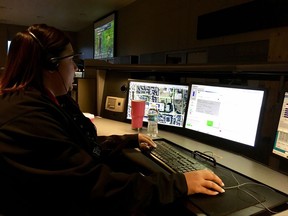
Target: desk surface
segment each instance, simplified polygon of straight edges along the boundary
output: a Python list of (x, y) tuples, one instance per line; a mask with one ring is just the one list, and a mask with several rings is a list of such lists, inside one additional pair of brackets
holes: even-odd
[[(266, 166), (252, 160), (236, 154), (201, 143), (189, 138), (180, 135), (165, 131), (159, 130), (159, 137), (165, 138), (190, 150), (197, 150), (203, 152), (212, 152), (218, 163), (243, 174), (247, 176), (271, 187), (284, 193), (288, 194), (288, 176), (278, 172)], [(131, 125), (127, 123), (112, 120), (99, 117), (95, 117), (93, 121), (97, 128), (98, 135), (112, 135), (114, 134), (119, 135), (126, 134), (137, 133), (137, 131), (131, 129)], [(146, 134), (146, 130), (144, 127), (141, 132)]]

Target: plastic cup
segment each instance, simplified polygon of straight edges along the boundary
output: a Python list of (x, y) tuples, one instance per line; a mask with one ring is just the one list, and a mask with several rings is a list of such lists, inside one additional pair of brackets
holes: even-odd
[(142, 127), (143, 125), (143, 121), (145, 109), (145, 101), (143, 100), (132, 100), (131, 103), (131, 125), (132, 129), (135, 129), (139, 131)]

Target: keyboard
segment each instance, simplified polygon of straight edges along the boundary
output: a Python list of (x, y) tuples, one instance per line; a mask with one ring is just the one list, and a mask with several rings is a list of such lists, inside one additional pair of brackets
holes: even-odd
[(149, 156), (161, 166), (167, 169), (168, 171), (176, 173), (182, 173), (190, 171), (197, 170), (208, 169), (208, 167), (206, 166), (198, 160), (193, 157), (193, 153), (191, 153), (191, 156), (183, 153), (171, 144), (164, 140), (154, 140), (154, 141), (157, 145), (157, 147), (152, 149), (153, 150), (149, 151)]

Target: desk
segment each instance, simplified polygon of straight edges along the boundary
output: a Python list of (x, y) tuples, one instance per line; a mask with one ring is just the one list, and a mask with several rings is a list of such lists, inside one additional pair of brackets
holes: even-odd
[[(288, 176), (278, 172), (268, 167), (250, 159), (221, 149), (215, 148), (209, 145), (204, 144), (183, 136), (169, 132), (161, 130), (159, 130), (159, 137), (163, 137), (192, 151), (197, 150), (203, 152), (212, 152), (218, 163), (260, 182), (269, 186), (286, 194), (288, 194)], [(131, 129), (131, 125), (127, 123), (116, 121), (99, 117), (94, 117), (93, 122), (97, 127), (98, 135), (121, 135), (126, 134), (137, 133), (137, 131)], [(141, 132), (146, 134), (146, 128), (144, 127)], [(282, 213), (279, 215), (285, 215), (288, 211)]]
[[(169, 132), (165, 131), (159, 130), (159, 137), (165, 138), (186, 148), (190, 150), (197, 150), (203, 152), (207, 151), (212, 152), (218, 163), (258, 181), (282, 192), (288, 194), (288, 176), (278, 172), (268, 167), (250, 159), (221, 149), (215, 148), (209, 145), (204, 144), (183, 136)], [(98, 135), (111, 135), (115, 134), (120, 135), (126, 134), (137, 133), (137, 131), (131, 129), (131, 125), (127, 123), (116, 121), (99, 117), (95, 117), (93, 121), (97, 128)], [(143, 128), (141, 132), (146, 134), (146, 128)]]
[[(180, 144), (184, 147), (190, 150), (197, 150), (203, 152), (207, 151), (212, 152), (218, 163), (219, 163), (231, 169), (241, 173), (249, 177), (278, 190), (284, 193), (288, 194), (288, 176), (278, 172), (268, 167), (250, 159), (221, 149), (215, 148), (212, 146), (204, 144), (183, 136), (169, 132), (161, 130), (159, 130), (159, 136), (170, 140), (175, 143)], [(120, 135), (125, 134), (137, 133), (137, 131), (131, 129), (131, 125), (127, 123), (112, 120), (99, 117), (95, 117), (93, 121), (97, 128), (98, 135), (109, 135), (116, 134)], [(141, 132), (146, 134), (146, 128), (143, 128)]]

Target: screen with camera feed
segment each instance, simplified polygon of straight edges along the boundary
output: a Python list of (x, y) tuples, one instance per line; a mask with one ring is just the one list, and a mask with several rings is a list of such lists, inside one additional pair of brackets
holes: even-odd
[(98, 20), (94, 22), (94, 59), (105, 59), (114, 57), (115, 50), (115, 13), (113, 13), (103, 18)]
[(280, 115), (277, 128), (275, 140), (272, 152), (277, 155), (283, 158), (288, 159), (288, 91), (286, 92), (285, 92), (282, 104), (281, 112)]
[(258, 129), (264, 102), (265, 90), (242, 86), (209, 85), (207, 84), (192, 84), (191, 89), (186, 121), (185, 122), (185, 128), (192, 131), (196, 131), (207, 135), (221, 138), (227, 141), (252, 147), (255, 146)]
[(138, 80), (129, 80), (128, 85), (128, 91), (127, 114), (127, 119), (131, 121), (131, 100), (146, 100), (145, 111), (143, 121), (147, 123), (147, 116), (148, 110), (152, 103), (156, 104), (159, 113), (158, 118), (158, 124), (171, 126), (178, 127), (183, 127), (185, 118), (188, 101), (189, 93), (189, 84), (175, 84), (162, 82), (158, 81)]

